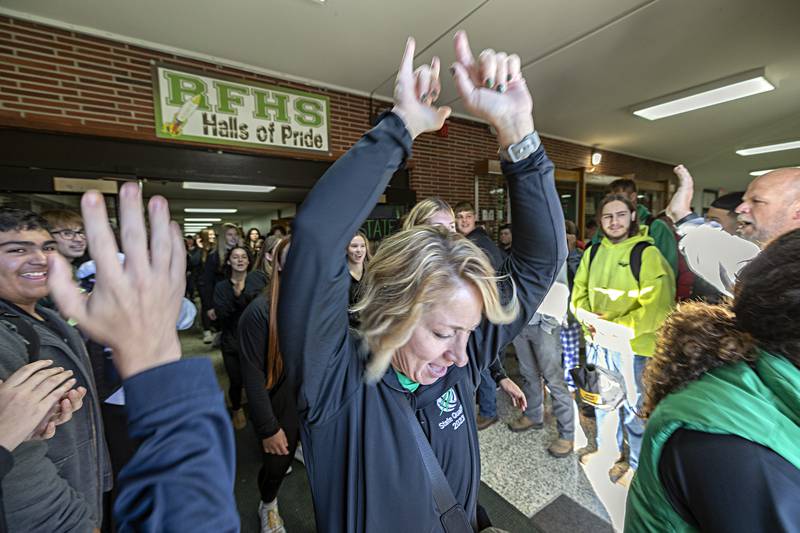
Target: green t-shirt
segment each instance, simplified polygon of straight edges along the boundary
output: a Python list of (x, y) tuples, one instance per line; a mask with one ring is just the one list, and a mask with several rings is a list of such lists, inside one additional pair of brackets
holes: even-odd
[(395, 370), (396, 375), (401, 385), (407, 390), (412, 393), (416, 391), (420, 385), (420, 384), (412, 380), (400, 372)]

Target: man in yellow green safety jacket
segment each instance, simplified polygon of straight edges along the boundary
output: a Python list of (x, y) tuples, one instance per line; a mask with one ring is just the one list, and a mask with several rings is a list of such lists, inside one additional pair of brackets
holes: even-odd
[[(675, 297), (675, 277), (672, 269), (647, 233), (647, 228), (639, 226), (636, 208), (626, 195), (610, 194), (601, 201), (598, 211), (602, 240), (586, 250), (575, 276), (571, 305), (574, 314), (583, 325), (587, 343), (587, 362), (615, 371), (625, 382), (627, 396), (620, 408), (620, 415), (616, 433), (620, 457), (609, 471), (610, 481), (626, 485), (637, 467), (645, 421), (637, 415), (643, 395), (642, 376), (648, 360), (655, 350), (656, 332), (673, 308)], [(590, 441), (588, 446), (577, 453), (585, 464), (598, 449), (599, 443)], [(609, 412), (596, 408), (597, 436), (601, 434)], [(624, 427), (630, 452), (627, 462), (623, 456)]]

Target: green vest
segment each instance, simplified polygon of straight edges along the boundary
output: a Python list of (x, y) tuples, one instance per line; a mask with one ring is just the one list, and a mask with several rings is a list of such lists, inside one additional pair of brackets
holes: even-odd
[(675, 431), (682, 428), (716, 434), (735, 435), (767, 447), (800, 469), (800, 370), (784, 358), (762, 352), (753, 370), (747, 363), (737, 363), (717, 368), (662, 400), (647, 423), (642, 445), (638, 470), (632, 482), (627, 501), (625, 533), (695, 531), (671, 506), (658, 475), (658, 465), (663, 446)]

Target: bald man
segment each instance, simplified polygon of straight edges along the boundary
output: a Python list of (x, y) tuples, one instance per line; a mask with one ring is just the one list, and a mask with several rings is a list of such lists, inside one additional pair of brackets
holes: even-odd
[(680, 184), (667, 209), (667, 215), (675, 222), (682, 237), (679, 246), (690, 268), (724, 294), (731, 296), (738, 271), (774, 238), (800, 227), (800, 169), (794, 168), (779, 169), (758, 177), (750, 183), (742, 199), (742, 203), (735, 209), (739, 225), (736, 236), (723, 231), (719, 224), (704, 222), (702, 217), (691, 212), (690, 206), (693, 194), (693, 177), (682, 164), (673, 170), (678, 177)]

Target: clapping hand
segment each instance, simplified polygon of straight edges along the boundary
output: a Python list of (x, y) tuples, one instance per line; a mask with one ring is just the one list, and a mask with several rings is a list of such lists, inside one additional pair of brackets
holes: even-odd
[[(28, 440), (49, 439), (55, 434), (56, 426), (68, 420), (74, 411), (80, 408), (85, 391), (71, 390), (76, 382), (72, 372), (59, 367), (50, 367), (52, 360), (40, 360), (19, 368), (4, 381), (0, 380), (0, 445), (11, 451), (22, 442)], [(69, 416), (60, 414), (65, 410), (65, 404)], [(76, 398), (76, 405), (70, 400)]]

